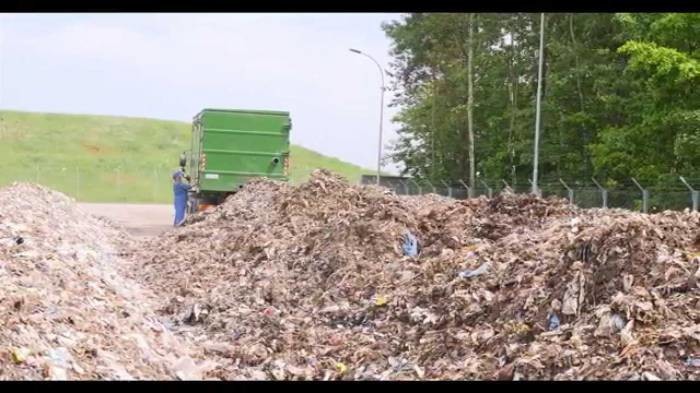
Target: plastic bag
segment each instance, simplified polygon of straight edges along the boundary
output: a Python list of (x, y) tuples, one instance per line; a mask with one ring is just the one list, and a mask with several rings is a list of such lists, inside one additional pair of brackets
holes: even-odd
[(464, 278), (469, 278), (481, 275), (487, 272), (490, 266), (491, 265), (487, 262), (486, 262), (476, 269), (472, 270), (465, 270), (459, 273), (459, 277)]
[(404, 236), (403, 244), (402, 246), (404, 255), (406, 256), (413, 257), (418, 255), (419, 249), (418, 241), (415, 236), (410, 233), (406, 233)]
[(560, 326), (560, 320), (556, 314), (553, 313), (548, 316), (548, 330), (551, 331), (558, 329)]

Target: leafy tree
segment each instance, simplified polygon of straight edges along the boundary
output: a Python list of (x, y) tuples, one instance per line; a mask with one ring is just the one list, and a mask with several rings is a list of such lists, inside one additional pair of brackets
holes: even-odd
[[(700, 14), (551, 14), (546, 17), (540, 167), (543, 183), (595, 177), (621, 183), (633, 176), (646, 183), (659, 182), (675, 174), (696, 174), (700, 169), (700, 103), (698, 94)], [(467, 178), (473, 185), (476, 174), (493, 180), (506, 179), (512, 183), (525, 184), (532, 171), (534, 118), (539, 36), (539, 15), (523, 13), (505, 14), (462, 14), (416, 13), (382, 26), (392, 41), (395, 98), (392, 103), (402, 108), (395, 120), (400, 126), (399, 137), (392, 148), (391, 160), (405, 164), (404, 174), (454, 183)]]

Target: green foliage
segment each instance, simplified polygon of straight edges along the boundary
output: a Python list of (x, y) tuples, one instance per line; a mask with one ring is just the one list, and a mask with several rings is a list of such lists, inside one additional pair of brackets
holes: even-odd
[[(697, 177), (700, 170), (700, 94), (697, 87), (700, 76), (700, 48), (697, 44), (700, 33), (700, 14), (684, 13), (651, 14), (547, 14), (545, 29), (545, 53), (540, 151), (540, 173), (544, 181), (587, 179), (594, 176), (624, 185), (632, 176), (648, 185), (679, 175)], [(469, 19), (467, 14), (418, 13), (406, 15), (403, 19), (383, 26), (393, 43), (396, 104), (402, 109), (395, 120), (400, 124), (399, 138), (393, 147), (392, 159), (404, 164), (406, 174), (454, 183), (467, 177), (468, 149), (466, 130), (466, 48)], [(479, 14), (474, 23), (477, 32), (474, 50), (474, 120), (477, 169), (483, 177), (524, 184), (532, 174), (535, 103), (539, 36), (539, 14)]]
[(654, 83), (671, 85), (692, 82), (700, 76), (700, 62), (681, 52), (675, 49), (671, 48), (662, 47), (654, 43), (648, 43), (636, 41), (629, 41), (619, 48), (619, 52), (630, 56), (628, 69), (646, 74), (653, 78)]

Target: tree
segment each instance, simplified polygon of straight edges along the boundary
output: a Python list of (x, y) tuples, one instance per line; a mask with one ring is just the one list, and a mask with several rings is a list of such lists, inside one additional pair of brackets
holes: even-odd
[[(700, 172), (700, 102), (698, 96), (699, 50), (696, 37), (700, 36), (699, 14), (673, 14), (550, 14), (547, 19), (543, 90), (540, 171), (543, 185), (564, 177), (568, 181), (598, 177), (622, 182), (633, 176), (649, 184), (663, 177), (682, 173), (691, 176)], [(539, 15), (523, 13), (507, 14), (459, 14), (415, 13), (383, 26), (392, 41), (395, 97), (392, 104), (401, 107), (395, 120), (400, 126), (399, 137), (392, 148), (391, 159), (404, 164), (404, 174), (455, 183), (466, 178), (473, 185), (476, 172), (493, 181), (503, 178), (526, 186), (533, 164), (532, 146), (536, 88)]]
[(700, 14), (619, 14), (616, 19), (626, 30), (626, 42), (619, 47), (617, 52), (625, 61), (624, 75), (629, 82), (628, 93), (623, 98), (625, 122), (605, 128), (599, 142), (592, 147), (597, 168), (609, 172), (611, 177), (618, 178), (633, 176), (652, 183), (667, 174), (686, 173), (697, 173), (699, 168), (700, 145), (696, 144), (700, 137), (700, 92), (695, 88), (700, 80), (700, 54), (696, 43), (700, 28)]

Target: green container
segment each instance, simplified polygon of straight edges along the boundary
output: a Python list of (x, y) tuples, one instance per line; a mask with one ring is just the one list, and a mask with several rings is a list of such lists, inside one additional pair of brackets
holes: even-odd
[(289, 149), (289, 133), (291, 129), (291, 119), (288, 112), (277, 111), (205, 109), (194, 117), (192, 133), (191, 149), (186, 160), (187, 172), (190, 176), (195, 192), (195, 201), (210, 204), (219, 204), (229, 195), (234, 193), (252, 178), (263, 177), (284, 181), (288, 181)]

